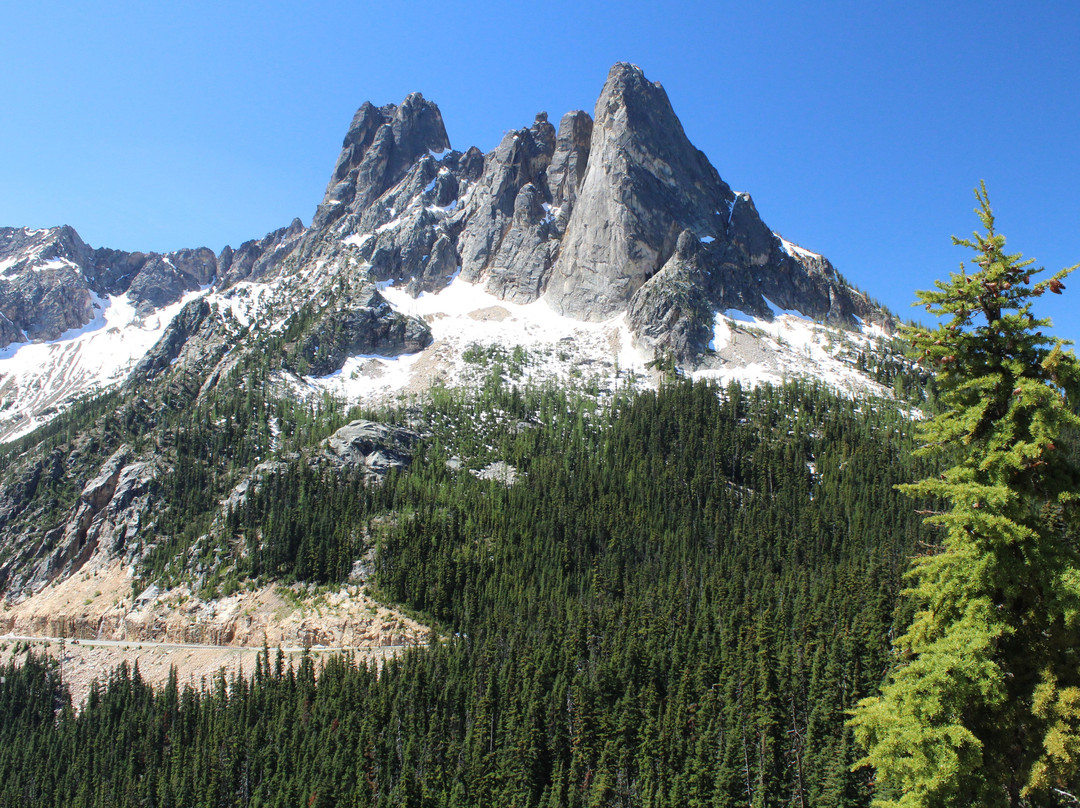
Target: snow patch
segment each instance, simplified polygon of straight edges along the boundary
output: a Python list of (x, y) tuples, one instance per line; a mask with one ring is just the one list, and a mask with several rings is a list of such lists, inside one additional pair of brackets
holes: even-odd
[(359, 355), (346, 359), (342, 369), (325, 377), (303, 377), (303, 381), (312, 389), (326, 390), (350, 400), (365, 400), (373, 398), (385, 398), (405, 388), (410, 380), (413, 368), (422, 353), (392, 357), (374, 355)]
[(187, 303), (203, 294), (204, 289), (190, 293), (175, 303), (140, 318), (127, 294), (102, 298), (93, 295), (94, 320), (82, 327), (69, 330), (58, 339), (47, 342), (12, 344), (0, 352), (0, 440), (11, 440), (28, 433), (51, 417), (76, 396), (109, 387), (123, 381), (139, 359), (155, 344), (171, 321)]
[(713, 337), (708, 344), (708, 349), (712, 351), (719, 351), (728, 345), (731, 339), (732, 333), (731, 326), (727, 318), (719, 312), (714, 313)]
[(811, 259), (821, 259), (821, 255), (805, 249), (788, 241), (778, 234), (774, 233), (781, 243), (781, 247), (785, 253), (793, 257), (801, 257)]
[(397, 229), (402, 223), (402, 219), (400, 218), (395, 218), (379, 227), (375, 231), (376, 234), (380, 234)]
[(344, 244), (358, 247), (362, 247), (373, 237), (373, 233), (367, 233), (362, 235), (356, 234), (351, 235), (343, 240)]
[(763, 384), (782, 384), (792, 378), (807, 377), (816, 378), (838, 391), (851, 394), (868, 393), (882, 397), (890, 397), (890, 391), (860, 373), (855, 362), (858, 351), (871, 348), (871, 338), (865, 333), (843, 331), (816, 323), (791, 310), (784, 310), (766, 299), (774, 314), (772, 321), (733, 310), (714, 313), (713, 338), (708, 345), (718, 356), (720, 363), (694, 370), (690, 375), (696, 379), (712, 379), (724, 385), (734, 381), (751, 387)]
[(208, 294), (206, 298), (209, 305), (217, 305), (220, 310), (227, 310), (246, 329), (263, 316), (268, 307), (270, 298), (280, 285), (280, 280), (269, 283), (242, 281), (232, 286), (224, 292), (215, 294)]
[(440, 207), (441, 206), (431, 205), (427, 206), (426, 210), (430, 212), (438, 214), (440, 213), (447, 214), (452, 213), (457, 209), (458, 203), (457, 199), (451, 201), (448, 205)]
[(543, 298), (528, 304), (516, 304), (500, 299), (457, 275), (439, 293), (424, 293), (413, 299), (401, 285), (379, 284), (381, 294), (399, 313), (424, 319), (431, 328), (433, 344), (417, 354), (393, 358), (366, 356), (349, 358), (340, 372), (322, 378), (304, 377), (302, 386), (311, 391), (328, 392), (351, 401), (383, 401), (410, 393), (422, 393), (436, 380), (450, 386), (474, 383), (500, 365), (511, 383), (550, 380), (578, 386), (590, 379), (607, 388), (630, 383), (643, 384), (650, 376), (645, 355), (636, 348), (624, 314), (603, 323), (582, 322), (556, 313)]
[(801, 319), (805, 319), (805, 316), (800, 311), (793, 309), (784, 309), (767, 297), (763, 297), (763, 298), (775, 317), (779, 317), (785, 315)]

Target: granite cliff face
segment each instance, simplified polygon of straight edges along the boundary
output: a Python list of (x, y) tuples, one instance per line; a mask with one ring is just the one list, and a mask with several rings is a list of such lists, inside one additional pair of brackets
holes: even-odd
[(443, 152), (450, 146), (438, 107), (424, 99), (420, 93), (412, 93), (398, 106), (391, 104), (377, 108), (366, 102), (357, 112), (350, 126), (323, 200), (313, 220), (313, 228), (321, 228), (330, 224), (350, 209), (357, 211), (366, 209), (403, 176), (421, 156), (431, 151)]
[[(749, 194), (732, 192), (703, 154), (689, 142), (663, 88), (632, 65), (620, 62), (611, 69), (592, 116), (581, 110), (565, 114), (556, 130), (542, 111), (530, 127), (510, 131), (490, 154), (451, 151), (438, 161), (423, 148), (444, 147), (447, 142), (436, 107), (413, 95), (400, 107), (362, 107), (355, 118), (310, 235), (318, 241), (336, 240), (353, 245), (378, 281), (406, 283), (411, 294), (439, 291), (459, 268), (461, 278), (508, 302), (523, 304), (542, 298), (557, 312), (579, 320), (601, 322), (625, 313), (640, 348), (663, 352), (692, 367), (710, 363), (709, 344), (715, 312), (733, 309), (770, 319), (777, 308), (798, 311), (810, 319), (853, 330), (862, 320), (890, 328), (890, 317), (842, 281), (827, 260), (784, 241), (763, 223)], [(419, 157), (408, 168), (401, 162), (394, 173), (382, 157), (374, 161), (374, 126), (381, 121), (384, 143), (408, 142)], [(390, 140), (389, 119), (394, 118), (398, 140)], [(385, 144), (379, 154), (396, 152)]]
[(649, 82), (638, 68), (621, 62), (612, 68), (596, 106), (589, 165), (581, 184), (547, 297), (562, 312), (589, 319), (604, 319), (625, 310), (635, 291), (660, 270), (673, 253), (680, 233), (686, 229), (700, 237), (725, 238), (726, 215), (735, 197), (705, 157), (689, 143), (661, 85)]

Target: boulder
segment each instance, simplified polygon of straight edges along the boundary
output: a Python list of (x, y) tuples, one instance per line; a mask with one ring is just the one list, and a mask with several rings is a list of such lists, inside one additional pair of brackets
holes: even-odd
[(370, 477), (381, 478), (393, 468), (403, 468), (409, 465), (418, 435), (413, 431), (392, 425), (364, 420), (357, 420), (337, 430), (325, 443), (325, 457), (343, 467), (360, 470)]

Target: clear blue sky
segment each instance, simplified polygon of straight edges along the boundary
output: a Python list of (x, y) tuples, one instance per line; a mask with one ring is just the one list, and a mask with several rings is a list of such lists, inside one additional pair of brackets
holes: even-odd
[[(1036, 2), (820, 2), (545, 3), (307, 2), (56, 3), (8, 3), (0, 30), (0, 226), (72, 224), (91, 245), (143, 251), (242, 243), (299, 217), (310, 223), (353, 113), (363, 101), (397, 102), (416, 89), (440, 105), (453, 147), (492, 149), (506, 130), (528, 125), (542, 108), (555, 119), (571, 108), (591, 111), (611, 63), (631, 60), (664, 85), (688, 134), (733, 188), (751, 193), (766, 223), (789, 239), (828, 256), (845, 276), (906, 317), (914, 292), (956, 268), (965, 255), (948, 240), (975, 229), (973, 187), (984, 178), (1010, 246), (1054, 269), (1080, 261), (1080, 8), (1075, 0)], [(1080, 339), (1080, 273), (1062, 299), (1044, 298), (1062, 336)]]

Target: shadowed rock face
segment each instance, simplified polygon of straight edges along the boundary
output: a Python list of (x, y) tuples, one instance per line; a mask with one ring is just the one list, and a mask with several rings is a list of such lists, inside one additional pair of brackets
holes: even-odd
[(34, 230), (27, 228), (0, 228), (0, 329), (0, 348), (14, 342), (31, 340), (54, 339), (67, 330), (80, 327), (91, 321), (94, 316), (92, 289), (93, 252), (69, 226), (44, 230)]
[(356, 296), (345, 299), (335, 307), (322, 310), (314, 323), (294, 350), (292, 362), (295, 366), (302, 367), (301, 358), (312, 375), (321, 376), (340, 370), (349, 356), (374, 355), (389, 357), (420, 351), (432, 342), (430, 327), (422, 320), (397, 313), (373, 286), (362, 288)]
[(22, 228), (0, 228), (0, 341), (0, 348), (14, 342), (57, 339), (67, 331), (85, 326), (97, 316), (102, 305), (94, 298), (126, 293), (140, 316), (177, 301), (185, 294), (209, 283), (217, 273), (218, 257), (208, 248), (186, 249), (165, 254), (129, 252), (108, 249), (92, 249), (68, 226), (37, 230)]
[(564, 231), (586, 173), (591, 147), (593, 120), (586, 112), (578, 110), (566, 113), (559, 125), (555, 150), (547, 174), (548, 183), (553, 205), (557, 210), (555, 219), (562, 222), (559, 233)]
[(276, 267), (284, 257), (288, 255), (306, 231), (300, 219), (296, 217), (289, 226), (273, 231), (261, 239), (247, 241), (234, 250), (230, 245), (224, 248), (218, 258), (218, 272), (217, 285), (221, 288), (227, 288), (238, 282), (246, 280), (258, 280), (266, 275)]
[(458, 245), (461, 257), (462, 277), (472, 283), (487, 278), (488, 289), (501, 297), (517, 302), (530, 302), (540, 296), (557, 244), (551, 239), (556, 235), (549, 214), (551, 196), (547, 186), (546, 172), (556, 149), (556, 130), (548, 121), (546, 113), (540, 113), (530, 128), (509, 132), (496, 149), (485, 158), (484, 169), (466, 208), (466, 223)]

